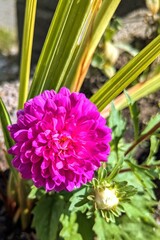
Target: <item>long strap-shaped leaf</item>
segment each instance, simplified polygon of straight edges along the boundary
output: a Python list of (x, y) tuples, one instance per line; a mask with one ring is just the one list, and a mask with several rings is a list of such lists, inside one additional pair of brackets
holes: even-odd
[(127, 64), (114, 76), (106, 83), (104, 85), (100, 90), (98, 90), (96, 94), (95, 93), (93, 97), (91, 97), (91, 101), (95, 103), (100, 111), (101, 111), (116, 97), (131, 83), (153, 62), (160, 53), (160, 35), (157, 37), (148, 45), (138, 54)]
[[(75, 78), (71, 85), (71, 90), (74, 91), (79, 91), (81, 87), (89, 67), (95, 50), (99, 42), (115, 11), (117, 7), (120, 2), (120, 0), (113, 0), (107, 1), (109, 0), (103, 0), (102, 4), (97, 12), (94, 17), (94, 21), (91, 22), (91, 32), (86, 42), (84, 42), (85, 46), (84, 48), (83, 44), (80, 50), (84, 54), (81, 54), (77, 55), (77, 61), (79, 65), (78, 68), (74, 62), (74, 64), (72, 68), (77, 73), (72, 76), (70, 73), (66, 78), (71, 78), (74, 76)], [(80, 62), (79, 58), (80, 59), (82, 60)]]
[[(138, 83), (132, 87), (128, 89), (127, 88), (127, 92), (134, 102), (142, 98), (143, 97), (147, 96), (147, 95), (157, 91), (160, 89), (160, 73), (158, 74), (152, 78), (144, 82)], [(128, 106), (128, 103), (126, 97), (124, 93), (123, 93), (119, 95), (114, 101), (115, 108), (118, 110), (121, 110)], [(111, 110), (111, 107), (109, 103), (101, 112), (101, 115), (106, 118), (107, 117), (108, 117)]]
[[(11, 122), (9, 114), (1, 98), (0, 99), (0, 120), (3, 133), (4, 137), (5, 143), (6, 148), (8, 149), (13, 146), (14, 142), (10, 136), (9, 132), (7, 128), (8, 125), (11, 125)], [(6, 156), (7, 162), (15, 178), (17, 179), (17, 174), (11, 163), (12, 157), (12, 156), (6, 153)]]
[[(58, 91), (61, 86), (65, 86), (70, 87), (74, 81), (76, 86), (79, 79), (79, 73), (82, 74), (81, 70), (84, 62), (84, 56), (88, 47), (89, 41), (91, 39), (91, 35), (95, 22), (95, 18), (100, 7), (105, 2), (112, 3), (112, 8), (109, 8), (110, 4), (108, 4), (108, 21), (103, 21), (104, 26), (102, 31), (97, 32), (96, 38), (98, 39), (97, 44), (98, 44), (103, 32), (115, 10), (117, 7), (120, 0), (104, 0), (102, 3), (102, 0), (70, 0), (66, 1), (60, 0), (54, 17), (49, 30), (41, 55), (35, 72), (32, 85), (29, 94), (28, 99), (38, 94), (45, 89), (50, 89), (52, 88)], [(83, 76), (84, 79), (84, 73)]]
[(34, 28), (36, 12), (37, 0), (26, 0), (25, 16), (24, 23), (23, 35), (22, 52), (21, 58), (20, 77), (19, 97), (18, 109), (19, 108), (23, 108), (23, 105), (27, 98), (28, 93), (28, 89), (30, 73), (31, 56), (32, 50), (33, 38), (34, 32)]

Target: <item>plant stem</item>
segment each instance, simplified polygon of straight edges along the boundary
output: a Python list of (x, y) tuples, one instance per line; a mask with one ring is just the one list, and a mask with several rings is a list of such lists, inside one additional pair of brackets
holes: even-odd
[(160, 122), (156, 124), (151, 130), (146, 133), (142, 135), (135, 141), (134, 142), (125, 153), (125, 156), (130, 152), (140, 143), (146, 139), (150, 137), (149, 136), (155, 132), (159, 127), (160, 129)]
[[(160, 168), (160, 164), (156, 165), (140, 165), (140, 167), (141, 167), (147, 170), (147, 169), (151, 169), (152, 167), (156, 167)], [(119, 173), (123, 173), (132, 171), (132, 169), (130, 168), (126, 168), (121, 170), (120, 169)]]

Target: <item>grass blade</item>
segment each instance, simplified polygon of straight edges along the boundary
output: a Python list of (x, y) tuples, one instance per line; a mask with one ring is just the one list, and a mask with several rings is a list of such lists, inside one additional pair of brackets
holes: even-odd
[[(9, 114), (1, 98), (0, 99), (0, 114), (1, 112), (0, 118), (2, 129), (4, 137), (5, 143), (6, 148), (8, 149), (13, 146), (14, 142), (12, 138), (11, 139), (10, 134), (7, 128), (7, 126), (11, 124), (11, 122)], [(9, 155), (6, 151), (6, 159), (9, 167), (13, 174), (16, 179), (17, 179), (17, 173), (13, 167), (11, 163), (12, 157), (13, 156)]]

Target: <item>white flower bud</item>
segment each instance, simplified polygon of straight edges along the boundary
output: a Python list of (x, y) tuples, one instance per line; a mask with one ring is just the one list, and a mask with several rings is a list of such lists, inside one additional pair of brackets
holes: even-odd
[(147, 8), (151, 11), (153, 15), (157, 13), (158, 12), (160, 7), (160, 3), (159, 0), (146, 0), (146, 4)]
[(114, 189), (110, 189), (106, 188), (105, 190), (99, 191), (96, 190), (95, 195), (95, 199), (98, 209), (109, 209), (107, 210), (113, 209), (118, 205), (119, 201), (119, 200), (116, 195), (116, 193)]

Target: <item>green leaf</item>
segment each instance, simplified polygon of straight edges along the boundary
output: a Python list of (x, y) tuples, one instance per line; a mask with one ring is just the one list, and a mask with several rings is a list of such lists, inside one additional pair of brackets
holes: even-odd
[[(5, 143), (5, 145), (7, 149), (11, 148), (14, 144), (14, 142), (10, 135), (10, 134), (7, 128), (8, 125), (11, 125), (11, 122), (9, 114), (1, 98), (0, 99), (0, 120), (1, 124), (4, 137)], [(6, 151), (6, 159), (11, 171), (12, 172), (15, 179), (16, 181), (17, 179), (17, 173), (13, 167), (11, 163), (12, 157), (13, 156), (9, 155)]]
[(111, 171), (111, 172), (107, 178), (107, 181), (110, 181), (114, 179), (117, 175), (120, 170), (121, 170), (123, 162), (124, 162), (124, 157), (119, 157), (117, 152), (117, 161), (115, 165)]
[(65, 240), (83, 240), (82, 236), (78, 232), (78, 223), (76, 221), (76, 217), (77, 219), (76, 213), (71, 213), (69, 216), (64, 214), (62, 214), (60, 218), (60, 222), (62, 223), (62, 230), (60, 232), (60, 237), (61, 237)]
[(109, 118), (108, 121), (109, 126), (112, 130), (112, 134), (113, 142), (115, 146), (115, 148), (116, 150), (120, 139), (122, 138), (125, 128), (126, 124), (123, 118), (122, 117), (121, 113), (116, 110), (114, 105), (113, 104), (112, 102), (111, 107), (111, 113)]
[(153, 191), (153, 189), (155, 186), (155, 185), (152, 180), (154, 179), (154, 176), (151, 175), (149, 171), (149, 170), (144, 167), (142, 167), (138, 165), (134, 164), (129, 161), (126, 160), (126, 161), (131, 168), (133, 173), (139, 181), (143, 188), (147, 191), (151, 198), (155, 199), (155, 195)]
[(146, 193), (144, 195), (140, 194), (135, 195), (131, 200), (130, 202), (123, 203), (123, 207), (126, 213), (126, 214), (131, 221), (137, 222), (141, 223), (142, 221), (145, 223), (149, 224), (153, 227), (156, 226), (156, 222), (154, 218), (152, 213), (155, 202), (150, 199), (151, 198), (147, 196)]
[(87, 215), (80, 212), (78, 212), (77, 215), (77, 221), (79, 225), (78, 231), (81, 235), (83, 239), (84, 240), (93, 240), (94, 238), (94, 234), (92, 230), (92, 229), (94, 222), (93, 218), (88, 219), (86, 216)]
[(20, 79), (19, 96), (19, 100), (18, 107), (19, 109), (23, 108), (23, 105), (27, 98), (30, 74), (31, 57), (33, 41), (34, 31), (35, 20), (36, 12), (37, 0), (27, 0), (26, 3), (25, 12), (25, 16), (23, 33), (22, 52), (20, 70)]
[(146, 164), (150, 164), (151, 163), (152, 165), (155, 159), (155, 156), (154, 156), (157, 152), (159, 148), (160, 144), (160, 140), (159, 139), (158, 140), (156, 136), (152, 135), (150, 139), (150, 152), (148, 157), (146, 161)]
[[(107, 223), (100, 215), (97, 211), (95, 214), (95, 223), (93, 227), (94, 232), (96, 233), (97, 237), (98, 240), (110, 240), (112, 239), (117, 240), (121, 240), (124, 238), (121, 238), (121, 234), (122, 230), (119, 226), (115, 226), (117, 225), (112, 223)], [(130, 238), (125, 238), (126, 240), (130, 240)]]
[(46, 191), (44, 189), (38, 188), (33, 185), (31, 188), (31, 190), (28, 196), (29, 199), (40, 199), (45, 193), (46, 195)]
[(7, 130), (7, 126), (10, 125), (11, 125), (11, 120), (8, 112), (6, 108), (4, 103), (0, 97), (0, 117), (2, 128), (5, 140), (5, 144), (7, 148), (8, 149), (13, 146), (14, 142), (10, 135), (9, 131)]
[[(70, 212), (75, 211), (79, 211), (83, 212), (85, 211), (87, 207), (87, 203), (85, 197), (86, 199), (86, 188), (82, 187), (84, 188), (82, 188), (75, 192), (74, 193), (70, 199), (69, 200), (70, 204), (69, 209)], [(84, 203), (83, 201), (84, 199), (85, 201)], [(82, 200), (82, 204), (81, 203)]]
[[(127, 240), (129, 240), (135, 239), (135, 235), (136, 236), (136, 240), (147, 240), (145, 239), (154, 240), (159, 240), (160, 238), (160, 229), (158, 229), (158, 226), (154, 227), (148, 224), (146, 224), (143, 222), (132, 222), (127, 218), (123, 218), (125, 219), (122, 225), (121, 226), (121, 231), (126, 233), (127, 234), (129, 238)], [(121, 239), (124, 240), (126, 240), (127, 239), (125, 237)]]
[(101, 89), (97, 91), (98, 92), (91, 97), (91, 101), (96, 104), (99, 110), (101, 111), (116, 97), (131, 83), (152, 63), (160, 53), (160, 35), (159, 35), (138, 54), (130, 61), (116, 74), (108, 81), (107, 81)]
[(137, 139), (139, 134), (139, 112), (137, 106), (137, 105), (128, 94), (127, 91), (124, 90), (124, 92), (126, 96), (130, 112), (131, 119), (132, 119), (134, 129), (134, 133), (135, 139)]
[(0, 97), (0, 113), (1, 111), (0, 120), (1, 120), (3, 135), (4, 133), (5, 144), (7, 148), (8, 149), (12, 147), (14, 143), (13, 139), (12, 139), (8, 130), (7, 131), (7, 126), (10, 125), (11, 125), (11, 120), (8, 112), (7, 111), (6, 107), (5, 107), (4, 103)]
[(107, 224), (103, 218), (102, 218), (98, 212), (96, 212), (95, 217), (95, 223), (93, 227), (93, 229), (96, 234), (98, 238), (98, 240), (102, 240), (106, 239), (107, 235), (105, 228), (106, 224)]
[(43, 240), (56, 240), (57, 238), (58, 226), (60, 217), (63, 211), (64, 206), (64, 202), (62, 198), (60, 196), (56, 196), (56, 197), (52, 195), (51, 196), (45, 195), (47, 196), (42, 197), (42, 199), (38, 201), (37, 205), (36, 206), (33, 211), (34, 216), (33, 221), (33, 227), (35, 227), (38, 239)]
[(146, 127), (143, 131), (142, 134), (145, 134), (151, 130), (156, 124), (160, 123), (160, 114), (158, 113), (153, 117), (151, 118), (149, 122), (148, 122)]

